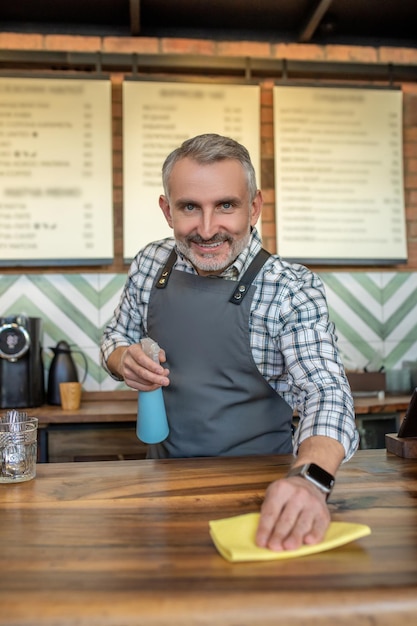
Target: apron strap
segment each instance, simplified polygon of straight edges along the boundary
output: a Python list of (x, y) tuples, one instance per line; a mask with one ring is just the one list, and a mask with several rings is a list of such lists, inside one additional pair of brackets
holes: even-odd
[(270, 256), (269, 252), (262, 248), (254, 259), (241, 279), (235, 288), (232, 295), (229, 300), (229, 302), (239, 305), (247, 293), (254, 279), (266, 261)]
[(156, 282), (156, 288), (161, 289), (165, 288), (167, 284), (170, 275), (174, 264), (177, 258), (176, 252), (174, 247), (169, 256), (167, 261), (163, 267), (160, 273)]

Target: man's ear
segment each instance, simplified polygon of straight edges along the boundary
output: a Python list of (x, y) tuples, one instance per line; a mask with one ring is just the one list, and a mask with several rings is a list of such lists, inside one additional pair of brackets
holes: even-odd
[(159, 205), (161, 209), (170, 228), (173, 228), (172, 218), (170, 206), (167, 198), (163, 195), (162, 194), (159, 198)]
[(257, 190), (257, 192), (251, 206), (251, 215), (250, 224), (251, 226), (255, 226), (260, 216), (263, 204), (263, 199), (261, 190)]

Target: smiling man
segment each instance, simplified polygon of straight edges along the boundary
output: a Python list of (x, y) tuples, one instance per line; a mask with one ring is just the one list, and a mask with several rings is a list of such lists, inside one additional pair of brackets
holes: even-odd
[[(287, 478), (273, 482), (265, 494), (257, 536), (257, 544), (276, 550), (298, 548), (301, 544), (321, 541), (331, 519), (327, 505), (338, 466), (353, 454), (358, 444), (352, 398), (336, 345), (333, 325), (329, 320), (323, 285), (317, 276), (301, 265), (287, 263), (263, 249), (256, 227), (262, 208), (262, 196), (247, 149), (232, 139), (209, 133), (186, 141), (166, 158), (162, 172), (164, 192), (158, 203), (175, 237), (152, 243), (139, 252), (131, 266), (120, 303), (105, 330), (102, 345), (102, 363), (111, 376), (140, 391), (150, 391), (162, 386), (170, 429), (166, 441), (149, 447), (149, 458), (294, 453), (294, 462)], [(161, 346), (159, 365), (144, 353), (139, 341), (148, 335)], [(295, 434), (291, 429), (294, 409), (300, 418)]]

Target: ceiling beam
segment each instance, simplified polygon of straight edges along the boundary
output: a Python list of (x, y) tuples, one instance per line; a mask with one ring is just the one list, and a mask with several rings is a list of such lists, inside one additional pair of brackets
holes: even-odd
[(147, 78), (170, 75), (176, 80), (183, 80), (186, 74), (189, 81), (200, 82), (217, 80), (217, 82), (250, 81), (276, 79), (284, 81), (280, 84), (296, 84), (292, 81), (311, 80), (316, 84), (321, 80), (351, 80), (362, 86), (368, 82), (378, 80), (390, 88), (396, 87), (400, 82), (410, 82), (417, 83), (417, 64), (411, 65), (376, 63), (363, 63), (298, 61), (282, 59), (268, 59), (244, 57), (217, 57), (170, 54), (164, 55), (155, 55), (123, 53), (66, 52), (58, 51), (6, 50), (0, 48), (0, 76), (33, 76), (33, 71), (41, 72), (46, 71), (49, 76), (70, 76), (76, 71), (78, 76), (82, 71), (91, 79), (108, 77), (107, 72), (126, 72), (128, 76)]
[(140, 33), (141, 27), (140, 12), (141, 14), (140, 8), (140, 4), (141, 0), (129, 0), (130, 18), (130, 28), (132, 36), (138, 36)]
[(298, 37), (298, 41), (304, 43), (310, 41), (314, 34), (321, 21), (331, 4), (332, 4), (333, 0), (319, 0), (316, 6), (311, 13), (302, 29), (301, 29)]

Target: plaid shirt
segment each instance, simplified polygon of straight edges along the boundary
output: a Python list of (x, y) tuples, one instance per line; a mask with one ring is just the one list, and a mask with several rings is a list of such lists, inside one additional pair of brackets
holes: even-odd
[[(319, 277), (302, 265), (284, 262), (278, 255), (271, 255), (252, 284), (257, 288), (251, 304), (250, 329), (250, 341), (254, 360), (260, 372), (273, 389), (279, 393), (299, 415), (299, 425), (294, 436), (294, 453), (303, 440), (315, 434), (337, 439), (345, 448), (345, 461), (357, 450), (358, 441), (352, 396), (337, 349), (333, 323), (329, 319), (324, 287)], [(147, 333), (147, 314), (151, 289), (156, 276), (169, 255), (174, 243), (173, 237), (149, 244), (140, 251), (132, 263), (121, 299), (112, 319), (106, 327), (101, 347), (102, 364), (108, 373), (113, 376), (106, 366), (107, 359), (115, 348), (139, 342)], [(261, 248), (261, 241), (257, 232), (253, 229), (249, 245), (223, 273), (222, 278), (236, 281), (243, 274)], [(189, 261), (179, 253), (174, 269), (194, 274), (195, 270)]]

